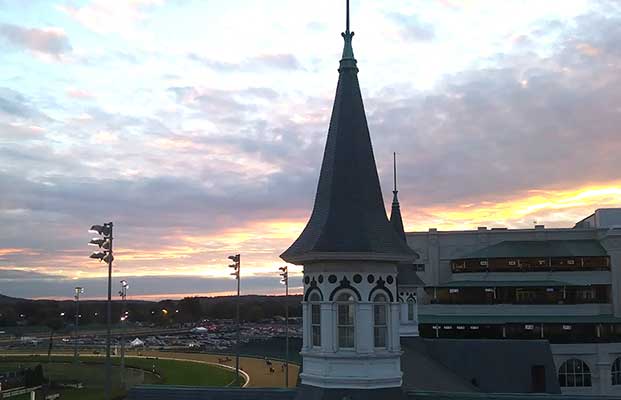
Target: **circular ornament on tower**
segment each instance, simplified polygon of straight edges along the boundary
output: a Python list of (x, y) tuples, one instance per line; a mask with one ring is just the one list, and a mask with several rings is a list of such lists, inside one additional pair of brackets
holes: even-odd
[(304, 278), (304, 282), (307, 286), (310, 282), (310, 278), (309, 276), (305, 276)]
[(372, 284), (375, 280), (375, 279), (374, 275), (370, 274), (369, 274), (367, 278), (368, 283)]
[(319, 283), (323, 283), (324, 279), (323, 275), (319, 275), (318, 277), (318, 281)]
[(353, 278), (353, 281), (358, 284), (362, 281), (362, 276), (359, 274), (355, 274)]
[(333, 284), (336, 283), (337, 279), (336, 275), (333, 275), (333, 274), (328, 277), (328, 281)]
[(392, 284), (394, 282), (394, 278), (393, 277), (389, 275), (386, 279), (386, 280), (388, 284)]

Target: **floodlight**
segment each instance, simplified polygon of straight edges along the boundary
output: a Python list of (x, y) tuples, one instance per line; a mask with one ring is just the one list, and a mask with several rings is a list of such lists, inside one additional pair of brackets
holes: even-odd
[(111, 233), (112, 229), (108, 224), (103, 224), (105, 225), (93, 225), (89, 230), (89, 232), (94, 233), (96, 233), (105, 237), (109, 237)]

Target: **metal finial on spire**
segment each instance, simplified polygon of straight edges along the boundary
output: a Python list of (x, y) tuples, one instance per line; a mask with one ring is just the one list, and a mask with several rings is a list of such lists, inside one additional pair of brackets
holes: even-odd
[(393, 172), (394, 184), (394, 188), (393, 192), (396, 193), (397, 193), (397, 171), (396, 156), (396, 152), (393, 152)]
[(357, 69), (356, 65), (356, 61), (354, 57), (352, 45), (352, 39), (355, 33), (350, 31), (350, 4), (349, 0), (346, 0), (346, 31), (341, 34), (345, 42), (341, 62), (341, 68), (338, 70), (345, 69)]
[(346, 0), (346, 33), (350, 34), (350, 5), (349, 0)]

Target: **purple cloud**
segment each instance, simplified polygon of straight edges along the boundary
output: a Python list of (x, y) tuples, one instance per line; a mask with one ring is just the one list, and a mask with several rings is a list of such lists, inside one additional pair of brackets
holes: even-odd
[(302, 67), (298, 59), (292, 54), (266, 54), (248, 58), (238, 63), (227, 62), (216, 60), (193, 53), (189, 53), (188, 58), (193, 61), (200, 63), (209, 68), (222, 72), (234, 72), (238, 71), (249, 72), (265, 69), (294, 70), (300, 70)]
[(14, 46), (30, 50), (35, 52), (47, 54), (57, 57), (72, 50), (69, 40), (63, 31), (50, 29), (27, 28), (11, 24), (0, 24), (0, 37), (2, 37), (9, 43)]

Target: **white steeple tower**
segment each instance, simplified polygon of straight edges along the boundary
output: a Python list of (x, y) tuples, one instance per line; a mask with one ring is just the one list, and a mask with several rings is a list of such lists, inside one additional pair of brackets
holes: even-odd
[(339, 70), (339, 78), (313, 212), (307, 225), (297, 240), (281, 256), (285, 261), (304, 266), (304, 290), (303, 309), (304, 329), (302, 354), (303, 368), (299, 397), (304, 399), (308, 391), (321, 391), (313, 395), (314, 399), (341, 399), (343, 394), (353, 400), (374, 398), (393, 399), (401, 395), (402, 374), (400, 366), (399, 307), (396, 281), (398, 264), (413, 261), (416, 256), (393, 228), (386, 215), (358, 80), (358, 69), (352, 46), (353, 33), (349, 29), (349, 1), (347, 1), (347, 25), (343, 36), (345, 44)]

